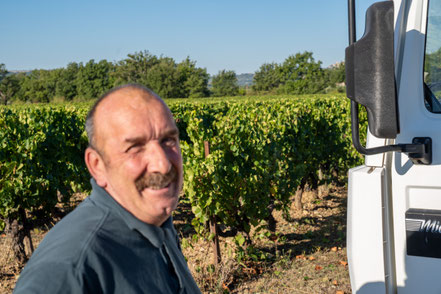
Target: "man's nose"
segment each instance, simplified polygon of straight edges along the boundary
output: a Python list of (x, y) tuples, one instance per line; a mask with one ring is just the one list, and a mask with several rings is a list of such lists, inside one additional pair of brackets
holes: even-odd
[(171, 163), (166, 152), (159, 142), (151, 142), (149, 148), (147, 149), (148, 165), (147, 169), (149, 173), (156, 172), (158, 172), (162, 174), (165, 174), (169, 172), (171, 168)]

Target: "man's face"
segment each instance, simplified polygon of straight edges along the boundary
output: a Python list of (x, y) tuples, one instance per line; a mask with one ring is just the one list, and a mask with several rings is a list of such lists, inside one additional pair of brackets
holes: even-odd
[(163, 103), (155, 98), (145, 99), (147, 94), (138, 90), (130, 89), (123, 89), (110, 96), (99, 105), (95, 117), (95, 136), (97, 148), (101, 151), (104, 161), (103, 181), (100, 181), (105, 190), (119, 203), (136, 217), (144, 222), (159, 226), (168, 218), (177, 205), (179, 193), (182, 187), (182, 159), (179, 144), (179, 134), (171, 113)]

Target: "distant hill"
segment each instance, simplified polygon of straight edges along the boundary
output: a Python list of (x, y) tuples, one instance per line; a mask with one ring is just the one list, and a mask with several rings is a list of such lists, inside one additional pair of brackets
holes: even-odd
[(32, 70), (8, 70), (8, 72), (16, 74), (19, 73), (24, 73), (28, 74), (32, 72)]
[(236, 75), (237, 77), (239, 86), (251, 86), (253, 83), (253, 78), (254, 74), (250, 73), (245, 73)]
[[(250, 73), (244, 73), (242, 74), (237, 74), (236, 76), (238, 80), (238, 85), (241, 87), (250, 86), (253, 84), (253, 80), (254, 74)], [(211, 75), (208, 83), (208, 87), (211, 88), (212, 84), (212, 77)]]
[(11, 75), (23, 73), (26, 75), (30, 75), (32, 72), (32, 70), (8, 70), (8, 71), (7, 75)]

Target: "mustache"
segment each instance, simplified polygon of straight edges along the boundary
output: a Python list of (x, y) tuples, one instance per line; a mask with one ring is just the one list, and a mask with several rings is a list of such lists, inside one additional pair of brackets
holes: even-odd
[(172, 182), (177, 180), (178, 173), (176, 169), (173, 165), (170, 170), (167, 174), (163, 174), (158, 172), (150, 173), (145, 173), (138, 178), (135, 182), (135, 185), (139, 192), (146, 188), (150, 188), (156, 190), (162, 189), (167, 186)]

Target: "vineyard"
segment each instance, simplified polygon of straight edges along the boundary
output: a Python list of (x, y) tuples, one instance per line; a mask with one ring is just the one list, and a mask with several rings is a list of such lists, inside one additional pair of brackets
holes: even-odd
[[(362, 157), (352, 148), (350, 130), (350, 104), (342, 95), (307, 95), (303, 96), (287, 96), (208, 99), (175, 99), (166, 101), (174, 115), (180, 132), (181, 146), (184, 163), (184, 187), (180, 202), (192, 212), (191, 228), (197, 236), (213, 243), (216, 249), (218, 237), (231, 237), (235, 245), (235, 259), (244, 265), (248, 260), (258, 259), (260, 255), (253, 245), (255, 238), (273, 238), (278, 235), (276, 215), (288, 219), (293, 198), (297, 209), (302, 210), (302, 196), (306, 191), (320, 189), (331, 184), (344, 185), (348, 169), (362, 163)], [(88, 144), (84, 126), (85, 118), (91, 103), (76, 104), (53, 104), (8, 106), (0, 108), (0, 229), (12, 235), (14, 247), (13, 251), (17, 259), (24, 263), (28, 257), (27, 247), (33, 248), (30, 232), (32, 221), (51, 216), (55, 208), (67, 204), (76, 193), (88, 193), (90, 189), (88, 172), (83, 161), (83, 153)], [(363, 112), (361, 134), (366, 134), (366, 116)], [(221, 252), (215, 249), (215, 260), (221, 260)]]

